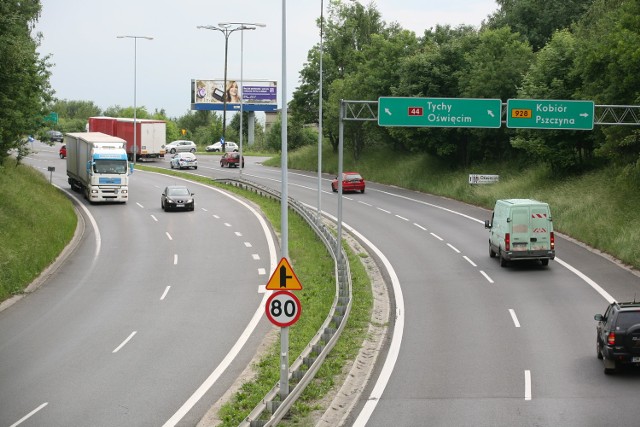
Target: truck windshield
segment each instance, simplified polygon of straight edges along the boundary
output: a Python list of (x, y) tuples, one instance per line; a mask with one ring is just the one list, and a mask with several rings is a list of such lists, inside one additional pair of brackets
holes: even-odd
[(127, 174), (127, 162), (124, 160), (116, 160), (102, 159), (95, 161), (93, 169), (95, 173), (104, 174)]

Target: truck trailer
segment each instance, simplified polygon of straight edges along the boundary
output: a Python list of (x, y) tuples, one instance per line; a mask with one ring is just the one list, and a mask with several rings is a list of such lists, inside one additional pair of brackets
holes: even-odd
[[(137, 154), (136, 161), (140, 159), (152, 159), (164, 157), (165, 153), (166, 135), (166, 122), (161, 120), (137, 119), (135, 121), (136, 133), (135, 150)], [(88, 130), (91, 132), (100, 132), (121, 138), (126, 141), (126, 150), (130, 161), (134, 159), (134, 119), (130, 118), (96, 117), (90, 117), (88, 123)]]
[(128, 176), (130, 172), (128, 165), (127, 154), (124, 147), (126, 143), (123, 139), (98, 132), (87, 132), (85, 133), (66, 133), (64, 139), (67, 150), (67, 170), (68, 182), (74, 191), (83, 191), (86, 199), (90, 202), (115, 202), (126, 203), (128, 199)]

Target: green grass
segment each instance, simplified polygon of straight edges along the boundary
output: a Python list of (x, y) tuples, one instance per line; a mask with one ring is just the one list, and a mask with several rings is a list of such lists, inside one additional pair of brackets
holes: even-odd
[(20, 293), (48, 266), (52, 263), (72, 238), (76, 227), (77, 219), (71, 202), (62, 192), (51, 186), (43, 174), (29, 166), (16, 164), (15, 158), (8, 158), (0, 168), (0, 186), (3, 190), (3, 195), (0, 199), (0, 301)]
[[(611, 166), (576, 177), (555, 179), (546, 167), (539, 165), (522, 165), (522, 161), (515, 161), (483, 165), (466, 168), (452, 169), (426, 154), (405, 154), (394, 152), (390, 159), (388, 151), (367, 151), (357, 162), (346, 152), (344, 158), (344, 170), (357, 170), (369, 181), (387, 184), (443, 196), (491, 209), (497, 198), (532, 198), (547, 202), (551, 205), (555, 229), (575, 239), (604, 252), (637, 269), (640, 265), (640, 195), (635, 177), (625, 168)], [(289, 168), (317, 171), (317, 147), (309, 145), (288, 156)], [(500, 174), (500, 182), (496, 184), (472, 186), (468, 184), (468, 177), (470, 173)], [(323, 152), (323, 172), (337, 173), (337, 156), (328, 145)], [(280, 165), (280, 157), (275, 157), (264, 163), (276, 167)]]

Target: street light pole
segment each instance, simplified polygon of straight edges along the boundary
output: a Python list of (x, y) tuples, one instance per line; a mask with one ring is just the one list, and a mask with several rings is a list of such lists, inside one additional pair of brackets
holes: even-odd
[[(239, 160), (239, 175), (242, 176), (243, 164), (243, 107), (244, 103), (243, 88), (243, 43), (244, 31), (241, 34), (241, 65), (240, 88), (241, 93), (240, 96), (240, 129), (239, 152), (240, 159)], [(219, 26), (236, 25), (240, 25), (248, 29), (256, 29), (251, 27), (266, 27), (266, 24), (258, 23), (234, 22), (228, 23), (220, 23)]]
[(227, 69), (228, 47), (228, 41), (230, 34), (236, 31), (250, 30), (254, 30), (255, 27), (240, 25), (236, 27), (232, 27), (233, 23), (222, 23), (217, 26), (210, 25), (202, 26), (197, 26), (198, 29), (205, 29), (219, 31), (225, 36), (224, 71), (224, 78), (223, 89), (224, 93), (223, 98), (223, 121), (222, 140), (226, 142), (226, 125), (227, 95), (226, 91), (227, 81)]
[(122, 36), (117, 36), (117, 38), (130, 38), (134, 39), (134, 113), (133, 136), (133, 153), (132, 158), (134, 164), (136, 162), (137, 154), (137, 39), (153, 40), (153, 37), (145, 36), (141, 36), (126, 35)]

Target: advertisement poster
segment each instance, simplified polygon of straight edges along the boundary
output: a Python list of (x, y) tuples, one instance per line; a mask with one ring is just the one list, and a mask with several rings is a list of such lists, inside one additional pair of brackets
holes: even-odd
[(191, 99), (192, 109), (197, 110), (223, 110), (226, 97), (227, 110), (240, 110), (240, 104), (243, 103), (243, 110), (248, 111), (275, 111), (277, 108), (277, 82), (269, 80), (246, 80), (242, 81), (232, 78), (227, 80), (225, 88), (224, 79), (209, 80), (201, 79), (194, 79), (191, 84), (192, 88)]

